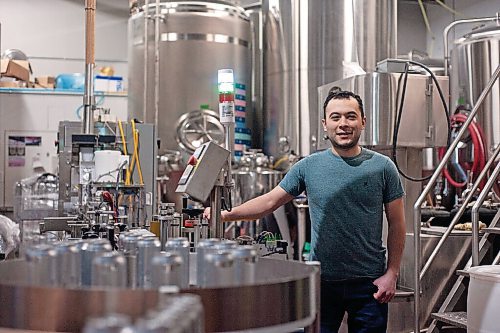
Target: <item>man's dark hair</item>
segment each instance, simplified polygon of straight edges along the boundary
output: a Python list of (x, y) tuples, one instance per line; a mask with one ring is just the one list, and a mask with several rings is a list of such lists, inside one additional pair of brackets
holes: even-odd
[(351, 98), (355, 99), (357, 102), (361, 113), (361, 117), (364, 118), (364, 111), (363, 104), (362, 100), (359, 95), (353, 93), (353, 92), (349, 91), (345, 91), (340, 88), (335, 86), (331, 88), (325, 101), (323, 107), (324, 115), (324, 119), (326, 119), (326, 108), (328, 104), (332, 99), (341, 100), (347, 100)]

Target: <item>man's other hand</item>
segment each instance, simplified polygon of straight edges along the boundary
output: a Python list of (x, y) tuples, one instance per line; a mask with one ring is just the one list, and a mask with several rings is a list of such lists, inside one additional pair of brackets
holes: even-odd
[(387, 303), (391, 301), (395, 294), (396, 287), (397, 275), (392, 272), (388, 270), (386, 273), (374, 281), (373, 284), (378, 287), (378, 291), (373, 295), (376, 300), (381, 303)]

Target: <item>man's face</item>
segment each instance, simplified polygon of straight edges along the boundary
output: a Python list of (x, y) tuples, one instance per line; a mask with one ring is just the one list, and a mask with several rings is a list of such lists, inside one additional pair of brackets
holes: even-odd
[(353, 98), (347, 99), (332, 99), (328, 104), (325, 110), (326, 118), (322, 120), (322, 122), (324, 129), (327, 133), (329, 139), (334, 147), (335, 148), (343, 150), (348, 150), (357, 146), (362, 131), (365, 127), (366, 118), (362, 117), (357, 101)]

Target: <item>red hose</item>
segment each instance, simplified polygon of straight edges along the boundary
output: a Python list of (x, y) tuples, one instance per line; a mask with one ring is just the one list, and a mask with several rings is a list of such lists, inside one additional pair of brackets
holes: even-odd
[[(474, 147), (474, 158), (471, 170), (474, 176), (477, 177), (486, 164), (486, 156), (487, 154), (484, 142), (484, 135), (481, 128), (477, 125), (475, 121), (472, 121), (468, 127), (469, 131)], [(447, 168), (443, 168), (443, 173), (449, 183), (455, 187), (460, 188), (465, 186), (467, 182), (460, 183), (454, 180), (450, 174)], [(467, 120), (467, 116), (459, 113), (452, 116), (450, 121), (453, 123), (463, 123)], [(441, 160), (444, 155), (444, 148), (439, 148), (438, 153)], [(479, 186), (479, 190), (483, 188), (486, 180), (482, 180)]]
[[(471, 169), (475, 179), (484, 168), (486, 163), (486, 159), (487, 153), (486, 148), (484, 142), (484, 135), (482, 130), (480, 126), (473, 120), (469, 125), (468, 129), (474, 146), (474, 158), (473, 165)], [(451, 121), (458, 123), (464, 123), (467, 119), (467, 115), (458, 113), (452, 116)], [(483, 179), (479, 186), (480, 191), (484, 187), (486, 179)]]
[[(467, 185), (467, 182), (460, 183), (454, 180), (450, 174), (447, 168), (448, 167), (444, 167), (442, 173), (443, 171), (443, 174), (446, 178), (449, 183), (453, 186), (457, 188), (459, 188), (463, 187)], [(440, 160), (442, 159), (445, 153), (445, 149), (444, 147), (440, 147), (438, 150), (438, 156)]]
[(115, 219), (116, 222), (117, 220), (117, 211), (114, 206), (114, 202), (112, 194), (108, 191), (104, 191), (102, 194), (103, 201), (108, 203), (109, 204), (112, 211), (113, 211), (113, 215)]

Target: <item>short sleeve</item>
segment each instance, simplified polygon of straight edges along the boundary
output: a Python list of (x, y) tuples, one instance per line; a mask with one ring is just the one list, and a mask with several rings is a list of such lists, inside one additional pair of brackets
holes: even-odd
[(385, 184), (383, 194), (383, 200), (384, 204), (392, 201), (401, 197), (405, 194), (402, 186), (398, 171), (396, 167), (392, 161), (388, 159), (384, 169), (384, 180)]
[(278, 185), (288, 193), (294, 196), (300, 195), (305, 189), (305, 175), (304, 170), (305, 172), (307, 161), (307, 157), (298, 162), (294, 165), (292, 167), (288, 172), (283, 179)]

